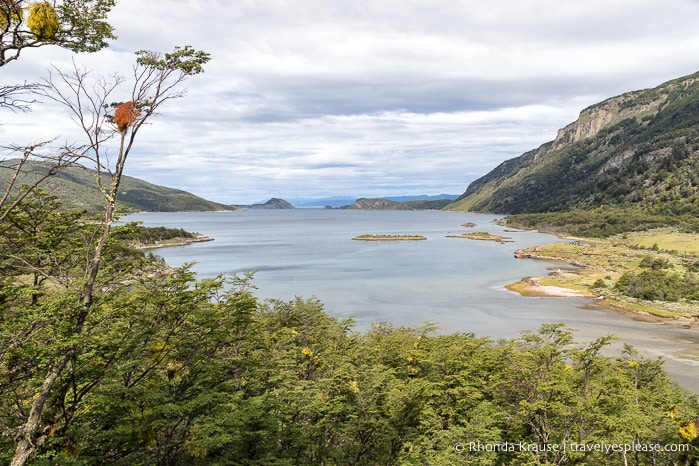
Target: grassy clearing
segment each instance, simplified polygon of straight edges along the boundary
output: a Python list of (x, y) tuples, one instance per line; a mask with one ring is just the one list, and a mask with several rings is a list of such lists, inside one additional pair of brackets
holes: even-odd
[(667, 229), (661, 229), (648, 232), (636, 232), (623, 235), (620, 239), (627, 244), (634, 244), (641, 248), (650, 249), (656, 249), (664, 251), (671, 251), (678, 254), (691, 255), (699, 255), (699, 235), (679, 232), (675, 230)]

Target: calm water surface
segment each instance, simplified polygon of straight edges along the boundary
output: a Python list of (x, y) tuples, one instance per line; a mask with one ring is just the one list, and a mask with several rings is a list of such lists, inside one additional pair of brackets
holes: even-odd
[[(687, 353), (699, 355), (699, 331), (682, 329), (677, 323), (653, 324), (637, 321), (591, 305), (589, 300), (578, 298), (525, 298), (505, 290), (504, 286), (527, 276), (543, 275), (558, 264), (512, 258), (516, 249), (561, 240), (546, 234), (507, 231), (492, 222), (495, 216), (433, 211), (364, 211), (309, 209), (194, 213), (150, 213), (127, 216), (125, 221), (142, 221), (144, 225), (182, 228), (212, 236), (215, 241), (154, 251), (174, 267), (195, 261), (194, 269), (201, 278), (254, 270), (258, 297), (286, 299), (315, 296), (323, 302), (328, 313), (340, 318), (354, 317), (356, 330), (366, 330), (372, 322), (387, 321), (395, 325), (416, 326), (429, 320), (438, 324), (442, 333), (469, 332), (496, 339), (518, 337), (523, 330), (535, 330), (543, 323), (563, 322), (574, 330), (577, 341), (589, 341), (611, 332), (621, 339), (613, 348), (617, 350), (627, 341), (648, 356), (664, 356), (668, 373), (685, 386), (699, 392), (699, 363), (686, 358)], [(352, 241), (353, 237), (362, 234), (418, 234), (428, 237), (426, 241), (372, 242)], [(485, 231), (510, 237), (514, 241), (506, 244), (445, 237), (450, 233)], [(477, 223), (475, 228), (464, 228), (466, 222)]]

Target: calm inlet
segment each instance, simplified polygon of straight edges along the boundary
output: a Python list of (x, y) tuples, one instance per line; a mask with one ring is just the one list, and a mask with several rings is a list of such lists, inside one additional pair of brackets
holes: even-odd
[[(494, 223), (495, 216), (435, 211), (367, 211), (316, 209), (290, 210), (253, 210), (229, 212), (183, 213), (153, 213), (130, 215), (123, 221), (141, 221), (143, 225), (182, 228), (212, 237), (214, 241), (154, 250), (172, 266), (195, 262), (193, 268), (200, 278), (253, 271), (258, 297), (283, 299), (316, 297), (323, 302), (326, 312), (339, 318), (353, 317), (356, 330), (366, 330), (374, 322), (389, 322), (397, 326), (416, 326), (428, 321), (438, 324), (441, 333), (470, 332), (495, 339), (518, 337), (523, 330), (537, 330), (541, 324), (561, 322), (574, 329), (577, 342), (591, 341), (603, 335), (614, 334), (620, 338), (612, 348), (617, 352), (626, 341), (647, 356), (663, 356), (669, 374), (686, 387), (699, 392), (699, 330), (685, 329), (675, 322), (653, 324), (632, 319), (592, 305), (592, 300), (580, 298), (526, 298), (506, 290), (505, 286), (527, 276), (541, 276), (562, 265), (532, 260), (517, 260), (513, 257), (515, 249), (559, 241), (556, 237), (540, 233), (507, 231)], [(482, 231), (511, 238), (512, 242), (501, 243), (447, 237), (448, 234)], [(353, 241), (353, 237), (363, 234), (386, 235), (423, 235), (426, 241)], [(476, 223), (475, 227), (463, 227), (468, 223)]]

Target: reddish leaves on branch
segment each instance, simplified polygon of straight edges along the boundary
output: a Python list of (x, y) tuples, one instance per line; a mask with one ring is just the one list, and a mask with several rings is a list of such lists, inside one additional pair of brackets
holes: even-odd
[(133, 102), (125, 102), (118, 105), (115, 110), (114, 117), (114, 122), (117, 126), (120, 132), (125, 132), (130, 125), (132, 125), (141, 112), (134, 104)]

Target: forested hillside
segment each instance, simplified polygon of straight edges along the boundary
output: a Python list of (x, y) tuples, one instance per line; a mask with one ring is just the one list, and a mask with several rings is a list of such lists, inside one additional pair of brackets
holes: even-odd
[(517, 158), (504, 162), (488, 174), (472, 183), (467, 190), (449, 209), (511, 214), (560, 212), (572, 209), (588, 210), (602, 207), (608, 209), (634, 209), (647, 215), (660, 216), (659, 222), (665, 222), (667, 216), (693, 218), (699, 216), (699, 73), (666, 83), (653, 89), (633, 92), (612, 98), (583, 110), (578, 120), (560, 131), (556, 139)]

